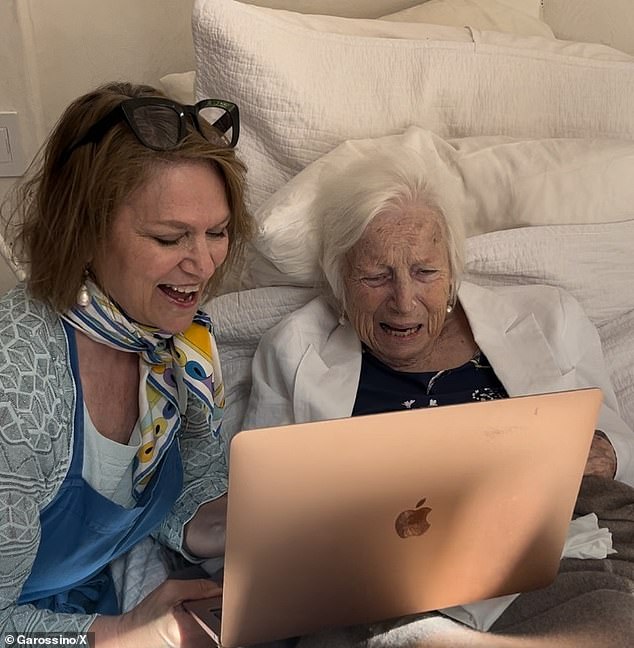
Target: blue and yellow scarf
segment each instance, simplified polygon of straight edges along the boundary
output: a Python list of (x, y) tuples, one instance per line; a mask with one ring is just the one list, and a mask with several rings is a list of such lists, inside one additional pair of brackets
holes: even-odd
[(91, 299), (87, 307), (77, 306), (63, 314), (64, 320), (94, 340), (119, 350), (138, 353), (140, 358), (139, 417), (142, 442), (134, 461), (132, 490), (134, 496), (138, 499), (181, 426), (181, 416), (186, 410), (188, 393), (194, 393), (208, 408), (210, 426), (212, 418), (221, 416), (224, 405), (224, 390), (218, 354), (210, 318), (201, 311), (197, 311), (189, 328), (180, 334), (171, 334), (133, 321), (91, 281), (86, 282)]

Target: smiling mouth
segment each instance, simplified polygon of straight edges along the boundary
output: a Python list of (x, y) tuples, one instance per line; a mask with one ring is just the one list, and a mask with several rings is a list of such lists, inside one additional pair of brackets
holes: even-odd
[(173, 300), (181, 304), (186, 305), (194, 303), (197, 299), (198, 294), (200, 289), (200, 285), (188, 286), (178, 286), (163, 284), (158, 286), (160, 290)]
[(412, 336), (416, 334), (421, 330), (423, 325), (421, 324), (411, 327), (395, 327), (385, 323), (381, 323), (380, 326), (384, 332), (391, 336), (397, 337), (404, 338)]

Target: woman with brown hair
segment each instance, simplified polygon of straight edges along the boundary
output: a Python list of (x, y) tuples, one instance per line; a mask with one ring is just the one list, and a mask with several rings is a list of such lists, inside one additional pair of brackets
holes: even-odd
[(167, 581), (127, 614), (122, 614), (108, 565), (150, 535), (194, 562), (223, 553), (227, 466), (219, 431), (224, 403), (223, 383), (211, 321), (199, 308), (250, 233), (251, 222), (243, 202), (244, 168), (233, 151), (239, 132), (238, 108), (232, 103), (213, 99), (182, 107), (151, 87), (120, 83), (107, 85), (77, 99), (66, 110), (48, 140), (29, 180), (20, 187), (9, 222), (15, 255), (26, 265), (28, 278), (0, 300), (0, 628), (4, 631), (92, 631), (99, 645), (184, 645), (197, 626), (179, 605), (183, 600), (212, 596), (217, 590), (208, 580)]

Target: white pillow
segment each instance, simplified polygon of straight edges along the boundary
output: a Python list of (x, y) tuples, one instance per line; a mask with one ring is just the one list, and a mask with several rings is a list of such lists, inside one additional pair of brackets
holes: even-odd
[(510, 8), (524, 13), (538, 19), (543, 19), (543, 4), (544, 0), (498, 0), (498, 2), (505, 5)]
[(620, 407), (622, 417), (634, 431), (634, 311), (630, 311), (615, 319), (609, 321), (599, 327), (599, 334), (601, 338), (605, 357), (611, 379)]
[(588, 316), (598, 328), (607, 367), (623, 419), (634, 431), (634, 289), (634, 220), (615, 223), (532, 227), (485, 234), (468, 239), (466, 249), (466, 278), (481, 285), (549, 284), (564, 288), (577, 299)]
[[(412, 6), (420, 4), (420, 0), (285, 0), (240, 0), (241, 2), (258, 6), (291, 11), (307, 14), (323, 14), (343, 17), (364, 18), (376, 18), (385, 14), (399, 11)], [(542, 13), (540, 0), (497, 0), (500, 4), (539, 19)]]
[(346, 174), (348, 168), (362, 158), (380, 156), (382, 150), (412, 149), (417, 152), (427, 175), (431, 174), (440, 194), (452, 195), (454, 200), (464, 211), (465, 230), (468, 236), (521, 226), (575, 223), (595, 223), (634, 219), (634, 142), (614, 140), (556, 139), (516, 139), (505, 137), (479, 137), (445, 140), (427, 130), (412, 127), (403, 134), (346, 142), (308, 166), (266, 201), (254, 214), (259, 228), (253, 244), (258, 253), (249, 260), (249, 276), (244, 281), (251, 286), (286, 284), (311, 286), (319, 279), (318, 258), (322, 198), (329, 193), (330, 184)]
[[(331, 6), (323, 0), (301, 2), (294, 0), (240, 0), (246, 4), (252, 4), (262, 7), (281, 9), (299, 13), (324, 14), (343, 17), (372, 18), (381, 10), (385, 10), (395, 3), (414, 6), (383, 16), (379, 19), (401, 22), (430, 23), (461, 27), (468, 24), (477, 28), (504, 31), (512, 31), (517, 34), (553, 37), (552, 30), (543, 22), (539, 20), (540, 8), (540, 0), (430, 0), (422, 4), (414, 4), (417, 0), (380, 0), (375, 3), (377, 8), (367, 0), (346, 2), (342, 4), (340, 0), (334, 0), (335, 5)], [(191, 104), (195, 99), (194, 91), (195, 71), (188, 71), (183, 73), (171, 73), (160, 78), (160, 85), (168, 96), (182, 103)], [(447, 20), (429, 20), (439, 17), (442, 9)], [(443, 32), (429, 30), (428, 37), (435, 33), (439, 38)], [(466, 3), (473, 6), (466, 6), (464, 11), (460, 5)], [(456, 34), (449, 34), (449, 39), (456, 39)], [(471, 40), (464, 36), (462, 40)]]
[(554, 38), (553, 32), (549, 26), (538, 18), (508, 6), (498, 0), (429, 0), (422, 4), (380, 17), (382, 20), (429, 23), (459, 27), (468, 25), (479, 30), (493, 30), (513, 33), (524, 36), (539, 36), (547, 38)]
[[(372, 137), (398, 132), (415, 123), (448, 138), (496, 133), (516, 137), (606, 137), (634, 139), (634, 58), (601, 45), (577, 44), (535, 37), (523, 38), (497, 32), (470, 31), (471, 41), (412, 38), (410, 33), (415, 24), (382, 22), (396, 31), (407, 29), (408, 38), (383, 37), (335, 33), (289, 23), (288, 15), (229, 0), (195, 0), (193, 30), (196, 59), (196, 97), (219, 96), (236, 102), (241, 108), (242, 126), (238, 151), (249, 167), (249, 206), (254, 209), (304, 167), (346, 139)], [(368, 21), (338, 18), (339, 24), (363, 28)], [(464, 38), (465, 29), (445, 27), (457, 39)], [(420, 23), (421, 35), (430, 27)]]
[[(364, 18), (375, 18), (383, 14), (400, 10), (416, 4), (421, 0), (239, 0), (240, 2), (269, 8), (287, 10), (307, 14), (321, 14), (345, 17)], [(540, 0), (503, 0), (507, 2), (534, 4)]]
[[(467, 240), (466, 251), (465, 279), (484, 286), (530, 284), (546, 284), (564, 288), (577, 299), (592, 322), (598, 327), (605, 326), (634, 310), (634, 219), (625, 221), (608, 223), (539, 226), (494, 232), (473, 237)], [(634, 346), (634, 328), (626, 328)], [(634, 372), (634, 364), (630, 368)]]
[(472, 35), (464, 25), (427, 24), (422, 21), (393, 22), (381, 19), (351, 19), (328, 15), (309, 15), (292, 11), (280, 10), (258, 7), (257, 11), (263, 17), (267, 17), (280, 26), (284, 26), (292, 30), (305, 30), (331, 35), (339, 35), (370, 38), (377, 38), (451, 41), (472, 42)]
[(183, 104), (190, 105), (195, 103), (194, 87), (195, 79), (195, 70), (182, 73), (174, 73), (166, 75), (160, 78), (159, 82), (162, 89), (168, 97)]
[(221, 361), (223, 379), (225, 386), (226, 405), (221, 430), (221, 434), (227, 445), (234, 434), (241, 430), (251, 387), (251, 369), (252, 359), (261, 336), (283, 317), (302, 306), (318, 294), (312, 289), (291, 287), (283, 288), (276, 287), (229, 293), (215, 297), (201, 307), (212, 319)]

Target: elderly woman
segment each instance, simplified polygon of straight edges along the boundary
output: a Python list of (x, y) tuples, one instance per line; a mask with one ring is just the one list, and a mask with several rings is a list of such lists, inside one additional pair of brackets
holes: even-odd
[(28, 265), (28, 280), (0, 299), (0, 573), (0, 630), (5, 631), (91, 631), (98, 646), (134, 646), (184, 645), (197, 626), (179, 603), (217, 593), (217, 587), (205, 580), (167, 581), (132, 610), (122, 615), (108, 565), (150, 535), (194, 562), (223, 553), (227, 468), (219, 431), (224, 403), (223, 385), (211, 320), (199, 308), (220, 276), (221, 266), (235, 257), (252, 226), (243, 203), (244, 168), (233, 152), (239, 130), (237, 106), (223, 100), (206, 100), (189, 107), (173, 102), (152, 88), (121, 83), (104, 86), (72, 102), (48, 139), (32, 178), (20, 190), (10, 221), (15, 250)]
[[(323, 223), (321, 261), (325, 293), (289, 315), (263, 337), (253, 360), (253, 385), (245, 424), (247, 428), (318, 420), (596, 386), (603, 390), (604, 401), (585, 473), (622, 480), (634, 485), (634, 435), (619, 416), (615, 396), (606, 371), (597, 332), (573, 297), (554, 287), (534, 286), (483, 288), (461, 280), (464, 241), (460, 218), (453, 206), (425, 180), (424, 163), (414, 151), (402, 150), (356, 163), (326, 194), (319, 216)], [(501, 643), (467, 643), (477, 639), (454, 635), (447, 645), (463, 637), (467, 645), (508, 645)]]

